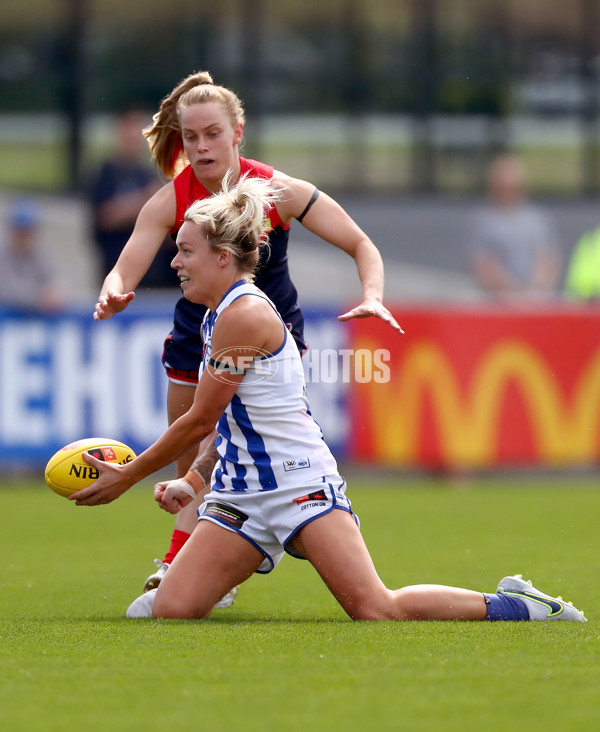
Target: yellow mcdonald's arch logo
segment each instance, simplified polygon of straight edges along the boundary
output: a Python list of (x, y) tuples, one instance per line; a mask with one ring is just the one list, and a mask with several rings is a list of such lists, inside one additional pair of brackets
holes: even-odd
[(467, 387), (462, 389), (451, 363), (436, 343), (424, 340), (416, 343), (406, 353), (399, 370), (393, 368), (390, 383), (361, 385), (361, 402), (369, 425), (378, 432), (374, 443), (375, 459), (388, 464), (414, 464), (418, 451), (423, 396), (428, 390), (436, 421), (443, 458), (450, 464), (484, 466), (494, 461), (502, 403), (509, 380), (518, 384), (527, 410), (539, 458), (544, 464), (591, 463), (598, 454), (600, 415), (600, 346), (582, 366), (573, 393), (567, 398), (544, 356), (525, 341), (504, 338), (491, 346), (481, 358)]

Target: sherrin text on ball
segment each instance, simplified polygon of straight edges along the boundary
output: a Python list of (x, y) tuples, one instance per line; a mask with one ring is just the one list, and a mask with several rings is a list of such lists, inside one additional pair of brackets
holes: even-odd
[(133, 450), (122, 442), (109, 438), (87, 438), (68, 444), (56, 452), (47, 463), (45, 470), (45, 480), (48, 486), (56, 493), (66, 497), (92, 484), (98, 477), (98, 470), (83, 459), (82, 453), (87, 452), (101, 461), (125, 464), (133, 460), (136, 456)]

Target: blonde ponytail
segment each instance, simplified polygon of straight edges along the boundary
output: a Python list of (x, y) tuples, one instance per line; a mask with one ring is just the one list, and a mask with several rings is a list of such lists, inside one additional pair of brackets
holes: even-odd
[(158, 111), (153, 117), (153, 122), (143, 131), (157, 166), (168, 179), (174, 178), (188, 162), (185, 156), (181, 136), (180, 115), (182, 110), (194, 104), (217, 102), (225, 108), (234, 127), (245, 122), (245, 117), (242, 102), (233, 91), (221, 86), (215, 85), (209, 72), (201, 71), (190, 75), (184, 79), (162, 100)]

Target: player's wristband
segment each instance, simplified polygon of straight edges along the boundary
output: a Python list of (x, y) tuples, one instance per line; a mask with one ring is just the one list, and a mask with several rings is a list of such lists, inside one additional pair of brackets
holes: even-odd
[(198, 472), (192, 469), (190, 469), (182, 479), (189, 484), (193, 489), (196, 495), (196, 497), (205, 486), (205, 482)]

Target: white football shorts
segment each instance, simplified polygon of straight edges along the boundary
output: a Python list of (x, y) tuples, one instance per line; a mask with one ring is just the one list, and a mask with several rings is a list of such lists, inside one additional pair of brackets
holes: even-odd
[(291, 546), (290, 541), (299, 530), (310, 522), (338, 508), (350, 512), (359, 526), (358, 517), (353, 513), (350, 501), (345, 494), (346, 484), (343, 478), (337, 475), (324, 477), (320, 480), (299, 486), (256, 492), (211, 491), (198, 511), (198, 520), (208, 520), (242, 536), (261, 552), (266, 557), (256, 572), (268, 573), (278, 564), (285, 552), (297, 558), (304, 559)]

